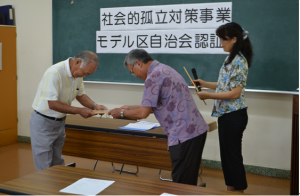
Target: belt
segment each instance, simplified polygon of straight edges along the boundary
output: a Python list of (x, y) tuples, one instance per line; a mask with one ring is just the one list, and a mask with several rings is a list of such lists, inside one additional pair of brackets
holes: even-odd
[(56, 121), (64, 121), (66, 118), (66, 116), (62, 118), (60, 118), (50, 117), (42, 114), (35, 110), (36, 113), (46, 118)]

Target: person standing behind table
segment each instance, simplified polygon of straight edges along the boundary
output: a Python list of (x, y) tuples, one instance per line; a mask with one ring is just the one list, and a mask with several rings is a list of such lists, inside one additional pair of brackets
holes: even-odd
[(214, 104), (212, 114), (213, 117), (218, 117), (218, 126), (220, 150), (221, 160), (225, 182), (227, 186), (227, 190), (242, 192), (248, 187), (243, 163), (242, 150), (242, 137), (248, 121), (247, 108), (245, 101), (244, 93), (246, 86), (247, 74), (252, 62), (253, 53), (251, 43), (248, 36), (249, 33), (243, 29), (236, 23), (232, 22), (221, 26), (216, 31), (217, 36), (220, 37), (222, 46), (225, 52), (229, 52), (229, 56), (225, 60), (220, 70), (219, 75), (218, 82), (209, 82), (199, 79), (193, 81), (200, 83), (201, 87), (206, 87), (217, 91), (214, 93), (210, 93), (203, 91), (197, 93), (201, 100), (210, 99), (214, 99)]
[[(36, 95), (32, 106), (34, 110), (33, 111), (30, 118), (30, 126), (31, 142), (34, 161), (37, 171), (45, 169), (54, 165), (64, 165), (64, 159), (62, 155), (62, 148), (66, 137), (65, 130), (65, 122), (66, 114), (78, 114), (85, 118), (87, 118), (95, 115), (94, 109), (97, 110), (106, 109), (106, 107), (95, 103), (84, 93), (83, 77), (94, 73), (98, 65), (98, 58), (96, 54), (90, 51), (81, 51), (72, 58), (69, 58), (52, 66), (46, 70), (38, 87)], [(86, 108), (82, 108), (71, 106), (71, 102), (76, 98)]]
[(124, 64), (131, 74), (145, 81), (145, 87), (142, 102), (140, 106), (131, 106), (127, 105), (111, 110), (108, 114), (116, 118), (142, 119), (147, 118), (152, 111), (164, 130), (168, 137), (168, 143), (170, 155), (172, 162), (172, 178), (174, 182), (186, 184), (197, 185), (198, 173), (204, 145), (205, 143), (208, 126), (197, 108), (186, 82), (181, 75), (172, 68), (157, 61), (152, 59), (150, 55), (144, 50), (140, 49), (136, 49), (129, 52), (125, 59)]

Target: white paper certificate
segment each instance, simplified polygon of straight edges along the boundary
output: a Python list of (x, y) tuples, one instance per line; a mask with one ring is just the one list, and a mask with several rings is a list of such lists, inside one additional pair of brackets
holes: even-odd
[(116, 181), (112, 181), (93, 179), (87, 178), (83, 178), (79, 180), (65, 188), (59, 191), (60, 192), (73, 194), (88, 195), (96, 195), (115, 182)]

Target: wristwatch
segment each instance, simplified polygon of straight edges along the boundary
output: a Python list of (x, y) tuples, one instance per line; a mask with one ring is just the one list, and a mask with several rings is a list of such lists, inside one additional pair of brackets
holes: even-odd
[(124, 115), (123, 114), (125, 109), (122, 109), (120, 113), (121, 118), (124, 118)]
[(94, 102), (92, 106), (92, 110), (94, 110), (94, 108), (97, 104)]

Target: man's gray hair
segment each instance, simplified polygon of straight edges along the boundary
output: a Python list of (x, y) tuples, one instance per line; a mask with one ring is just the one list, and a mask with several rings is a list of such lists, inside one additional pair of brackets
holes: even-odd
[(128, 65), (132, 65), (134, 66), (137, 60), (142, 61), (140, 62), (146, 63), (150, 61), (153, 61), (152, 57), (144, 50), (142, 49), (134, 49), (129, 52), (125, 58), (124, 62), (124, 66), (127, 67)]
[(80, 68), (82, 68), (89, 64), (92, 60), (97, 66), (98, 64), (98, 58), (96, 54), (90, 51), (84, 50), (86, 51), (81, 51), (76, 54), (73, 59), (76, 60), (76, 59), (80, 59), (82, 62), (80, 66)]

